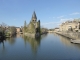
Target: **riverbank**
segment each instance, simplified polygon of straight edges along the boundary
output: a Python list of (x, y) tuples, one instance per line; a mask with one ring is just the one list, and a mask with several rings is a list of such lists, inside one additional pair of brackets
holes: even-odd
[(79, 38), (80, 34), (79, 32), (54, 32), (56, 33), (63, 36), (68, 38), (72, 40), (69, 41), (72, 43), (80, 43), (80, 42), (76, 42), (80, 40), (80, 36)]
[(41, 34), (39, 33), (34, 34), (36, 33), (24, 33), (24, 35), (32, 38), (37, 38), (44, 34), (47, 34), (47, 32), (42, 33)]
[(71, 39), (80, 39), (79, 35), (80, 37), (80, 33), (78, 32), (54, 32), (60, 35), (64, 36)]

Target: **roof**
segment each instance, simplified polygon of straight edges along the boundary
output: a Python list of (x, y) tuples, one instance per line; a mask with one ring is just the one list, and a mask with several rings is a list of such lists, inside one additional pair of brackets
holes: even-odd
[(37, 17), (35, 11), (34, 11), (32, 15), (32, 19), (35, 18), (33, 19), (37, 19)]

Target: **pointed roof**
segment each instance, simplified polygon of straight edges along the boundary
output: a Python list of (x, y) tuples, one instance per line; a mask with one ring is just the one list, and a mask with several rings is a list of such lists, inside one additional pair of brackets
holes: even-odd
[(37, 18), (35, 11), (34, 11), (32, 16), (32, 20), (34, 17), (34, 19), (38, 19)]

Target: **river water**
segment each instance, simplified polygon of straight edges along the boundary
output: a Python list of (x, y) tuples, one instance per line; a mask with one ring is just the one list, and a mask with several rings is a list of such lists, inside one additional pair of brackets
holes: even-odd
[(0, 43), (0, 60), (66, 60), (64, 59), (71, 60), (80, 60), (80, 44), (76, 44), (70, 43), (70, 40), (69, 39), (62, 36), (58, 35), (54, 33), (49, 34), (51, 33), (43, 35), (42, 34), (41, 38), (36, 39), (27, 37), (21, 35), (17, 35), (17, 36), (13, 38), (9, 38), (1, 42)]

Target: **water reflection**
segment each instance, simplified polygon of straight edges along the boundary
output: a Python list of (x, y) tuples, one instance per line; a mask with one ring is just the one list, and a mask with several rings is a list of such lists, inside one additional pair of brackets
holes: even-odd
[(46, 38), (48, 34), (43, 34), (42, 36), (41, 34), (41, 39)]
[(27, 45), (28, 42), (31, 46), (32, 51), (36, 54), (38, 49), (40, 45), (41, 40), (47, 36), (47, 34), (45, 34), (37, 38), (32, 38), (25, 36), (23, 36), (23, 38), (25, 46)]
[(80, 50), (80, 44), (74, 44), (70, 42), (70, 39), (60, 35), (54, 33), (54, 35), (59, 37), (61, 42), (62, 42), (62, 44), (68, 47), (74, 47), (74, 46), (79, 48)]
[(2, 49), (6, 48), (5, 47), (4, 44), (4, 40), (0, 40), (0, 44), (2, 44)]
[(13, 38), (6, 38), (6, 41), (11, 45), (13, 45), (16, 41), (15, 37), (11, 37)]
[(0, 60), (7, 60), (5, 59), (10, 60), (43, 60), (41, 59), (46, 60), (60, 60), (58, 59), (62, 60), (69, 59), (74, 59), (72, 60), (77, 59), (80, 57), (80, 45), (76, 44), (74, 44), (70, 43), (69, 39), (62, 36), (58, 35), (54, 33), (52, 34), (45, 35), (47, 34), (45, 34), (40, 37), (41, 38), (35, 38), (37, 39), (28, 37), (21, 35), (17, 35), (17, 36), (12, 38), (8, 38), (5, 40), (0, 41)]
[(1, 49), (0, 53), (4, 53), (5, 52), (5, 48), (4, 41), (6, 40), (0, 40), (0, 44), (1, 48), (0, 49)]
[(30, 44), (33, 52), (36, 53), (37, 53), (37, 50), (40, 45), (40, 43), (41, 37), (37, 38), (32, 38), (25, 36), (23, 36), (25, 45), (26, 46), (28, 42)]
[(16, 42), (15, 37), (11, 38), (7, 38), (4, 40), (0, 40), (0, 47), (1, 51), (0, 51), (3, 55), (5, 53), (7, 48), (6, 49), (6, 45), (7, 41), (10, 45), (12, 45)]
[(19, 38), (23, 36), (23, 34), (17, 34), (16, 37)]
[[(37, 53), (37, 51), (40, 45), (41, 40), (44, 38), (46, 38), (47, 34), (45, 34), (41, 36), (38, 38), (32, 38), (25, 36), (21, 34), (19, 34), (17, 35), (16, 36), (11, 38), (7, 38), (4, 40), (0, 40), (0, 47), (2, 50), (3, 52), (5, 49), (6, 45), (9, 46), (7, 45), (11, 45), (15, 46), (16, 41), (25, 41), (24, 42), (26, 48), (27, 44), (28, 43), (29, 43), (28, 46), (30, 43), (31, 49), (34, 53)], [(21, 39), (22, 40), (20, 40), (20, 39)], [(17, 42), (17, 43), (18, 43), (19, 42)], [(21, 45), (22, 45), (22, 44), (21, 43)], [(7, 49), (7, 48), (6, 47), (6, 49)]]

